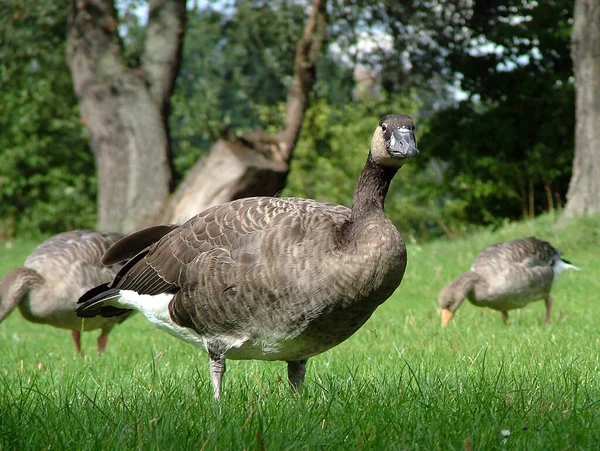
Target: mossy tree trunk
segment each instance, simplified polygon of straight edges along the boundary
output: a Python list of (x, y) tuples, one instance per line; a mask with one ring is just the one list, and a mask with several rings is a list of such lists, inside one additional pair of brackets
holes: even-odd
[(600, 2), (596, 0), (575, 0), (575, 6), (571, 53), (574, 67), (576, 95), (576, 104), (575, 155), (573, 165), (573, 171), (567, 195), (567, 202), (564, 213), (566, 217), (587, 214), (600, 214)]
[(169, 156), (168, 119), (169, 101), (179, 66), (186, 13), (184, 0), (149, 0), (149, 19), (141, 68), (128, 68), (123, 58), (123, 46), (118, 34), (118, 24), (114, 0), (73, 0), (70, 9), (67, 56), (81, 110), (82, 121), (86, 126), (98, 173), (99, 194), (98, 199), (98, 230), (129, 232), (152, 223), (170, 195), (172, 172)]

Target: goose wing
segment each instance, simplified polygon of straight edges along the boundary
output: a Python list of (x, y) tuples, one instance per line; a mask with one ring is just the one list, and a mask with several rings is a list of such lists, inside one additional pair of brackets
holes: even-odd
[[(209, 208), (172, 231), (128, 262), (117, 275), (111, 287), (149, 295), (171, 293), (175, 295), (169, 306), (171, 317), (180, 325), (193, 328), (200, 333), (225, 331), (229, 333), (237, 327), (247, 329), (253, 323), (273, 322), (273, 327), (277, 327), (277, 312), (287, 315), (280, 321), (294, 321), (294, 315), (303, 315), (291, 304), (310, 298), (309, 292), (317, 293), (323, 282), (323, 261), (318, 258), (319, 253), (325, 254), (334, 248), (340, 228), (350, 217), (350, 210), (345, 207), (304, 199), (268, 198), (248, 198)], [(285, 308), (280, 305), (289, 302)]]
[(550, 244), (534, 237), (530, 237), (491, 245), (480, 253), (473, 263), (471, 270), (485, 280), (485, 293), (479, 295), (490, 300), (495, 299), (515, 299), (527, 302), (546, 295), (550, 291), (554, 277), (554, 271), (551, 265), (553, 257), (557, 252)]
[(509, 267), (514, 266), (527, 268), (544, 267), (551, 267), (553, 259), (559, 252), (552, 246), (548, 242), (540, 240), (534, 237), (530, 237), (492, 245), (483, 250), (477, 257), (472, 265), (471, 270), (478, 273), (484, 273), (497, 272)]
[(94, 271), (103, 271), (107, 268), (101, 264), (101, 256), (115, 243), (124, 236), (117, 233), (108, 233), (84, 230), (76, 230), (55, 235), (38, 246), (29, 256), (25, 262), (25, 266), (46, 272), (50, 269), (54, 271), (67, 267), (73, 264), (83, 264)]
[(75, 230), (56, 235), (43, 242), (31, 253), (25, 262), (25, 267), (35, 271), (46, 280), (43, 291), (39, 296), (45, 302), (53, 302), (67, 311), (71, 312), (73, 302), (86, 291), (102, 283), (108, 282), (114, 278), (120, 265), (108, 267), (103, 265), (100, 260), (109, 247), (124, 236), (118, 233), (97, 232), (88, 230)]

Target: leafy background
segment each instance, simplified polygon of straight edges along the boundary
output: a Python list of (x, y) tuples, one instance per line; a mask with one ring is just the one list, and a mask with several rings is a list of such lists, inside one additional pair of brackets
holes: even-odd
[[(350, 205), (355, 179), (363, 164), (371, 133), (379, 118), (388, 112), (404, 112), (415, 116), (421, 157), (403, 169), (393, 185), (385, 206), (390, 217), (412, 239), (421, 240), (444, 236), (454, 237), (481, 226), (498, 226), (508, 220), (527, 218), (562, 207), (571, 173), (574, 127), (574, 93), (569, 45), (573, 8), (572, 1), (560, 0), (540, 4), (504, 0), (485, 7), (472, 7), (471, 2), (365, 2), (331, 2), (327, 45), (318, 67), (317, 80), (284, 195), (323, 199)], [(66, 2), (10, 0), (0, 6), (0, 236), (36, 236), (94, 226), (96, 186), (93, 156), (89, 149), (65, 60)], [(305, 2), (237, 0), (211, 6), (200, 2), (190, 4), (181, 71), (172, 100), (172, 113), (169, 120), (176, 183), (220, 134), (257, 129), (275, 131), (282, 122), (287, 88), (290, 81), (295, 48), (306, 15)], [(122, 42), (129, 65), (138, 65), (145, 29), (138, 12), (141, 1), (119, 2)], [(360, 69), (373, 77), (372, 83), (355, 84), (354, 69)]]

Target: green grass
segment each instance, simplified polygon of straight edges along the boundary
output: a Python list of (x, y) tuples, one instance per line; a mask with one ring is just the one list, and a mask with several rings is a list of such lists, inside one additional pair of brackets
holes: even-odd
[[(303, 392), (299, 396), (286, 388), (284, 362), (229, 362), (222, 402), (214, 403), (208, 373), (208, 358), (188, 345), (152, 328), (142, 317), (134, 317), (112, 332), (105, 357), (96, 356), (96, 332), (84, 334), (84, 357), (75, 355), (69, 332), (25, 322), (16, 312), (0, 325), (0, 449), (241, 449), (463, 449), (469, 440), (473, 449), (593, 449), (600, 443), (600, 303), (600, 218), (586, 218), (558, 227), (549, 215), (531, 222), (513, 224), (464, 239), (409, 245), (409, 263), (403, 284), (356, 335), (333, 350), (310, 360)], [(504, 327), (498, 313), (464, 303), (447, 329), (440, 329), (436, 297), (441, 287), (466, 270), (476, 254), (490, 243), (534, 234), (553, 243), (582, 271), (564, 273), (553, 289), (555, 304), (551, 325), (542, 324), (544, 306), (541, 301), (511, 314), (511, 327)], [(16, 241), (11, 249), (0, 247), (0, 273), (21, 264), (36, 243)]]

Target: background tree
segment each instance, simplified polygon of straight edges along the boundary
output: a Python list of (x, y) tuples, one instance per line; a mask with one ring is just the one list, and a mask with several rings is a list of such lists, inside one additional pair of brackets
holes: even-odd
[(574, 100), (569, 42), (572, 13), (572, 0), (559, 0), (541, 3), (506, 0), (497, 2), (476, 1), (472, 7), (456, 11), (462, 17), (455, 22), (464, 24), (451, 41), (445, 32), (430, 35), (441, 49), (447, 64), (445, 73), (449, 82), (454, 78), (468, 98), (434, 113), (421, 142), (428, 151), (424, 158), (433, 157), (444, 162), (444, 190), (446, 199), (453, 199), (463, 204), (465, 218), (469, 223), (494, 224), (505, 220), (533, 216), (562, 204), (570, 176), (570, 163), (573, 157)]
[(284, 186), (289, 161), (299, 133), (310, 90), (314, 81), (314, 73), (325, 30), (325, 10), (323, 1), (315, 0), (296, 50), (293, 77), (289, 87), (283, 126), (277, 136), (257, 133), (221, 138), (189, 173), (171, 198), (173, 175), (168, 123), (170, 99), (179, 67), (186, 12), (184, 0), (151, 0), (138, 68), (128, 67), (123, 50), (125, 44), (119, 33), (119, 22), (113, 0), (91, 0), (86, 2), (73, 1), (70, 14), (67, 55), (83, 117), (90, 135), (90, 144), (95, 155), (99, 183), (98, 206), (98, 229), (130, 231), (157, 221), (169, 221), (192, 215), (212, 204), (250, 195), (274, 194)]
[[(240, 134), (259, 129), (275, 134), (282, 126), (288, 87), (294, 70), (294, 57), (306, 16), (306, 8), (299, 3), (275, 2), (257, 6), (252, 2), (237, 2), (237, 8), (214, 9), (213, 5), (200, 9), (193, 9), (188, 12), (188, 29), (184, 42), (182, 67), (172, 99), (173, 111), (170, 120), (176, 177), (178, 183), (213, 143), (224, 135)], [(315, 83), (315, 98), (326, 98), (337, 105), (350, 101), (353, 85), (351, 69), (340, 66), (325, 47), (317, 63)]]
[(151, 224), (170, 194), (172, 175), (169, 154), (168, 119), (170, 97), (180, 62), (181, 44), (184, 32), (186, 9), (185, 0), (151, 0), (140, 67), (128, 67), (123, 56), (124, 43), (119, 34), (119, 22), (113, 0), (73, 0), (70, 7), (67, 46), (67, 59), (73, 78), (82, 116), (89, 135), (90, 146), (94, 154), (99, 182), (98, 199), (98, 226), (100, 230), (123, 231), (127, 232)]
[[(231, 47), (244, 52), (235, 66), (225, 65), (220, 67), (233, 70), (219, 73), (226, 83), (228, 79), (237, 77), (250, 82), (250, 86), (238, 85), (246, 99), (232, 99), (232, 92), (225, 90), (220, 93), (228, 107), (221, 113), (226, 115), (231, 111), (242, 127), (252, 122), (241, 112), (253, 113), (256, 103), (273, 104), (286, 85), (285, 103), (279, 115), (279, 125), (269, 130), (263, 129), (236, 133), (237, 122), (231, 121), (231, 127), (225, 122), (220, 125), (220, 137), (203, 157), (189, 170), (168, 204), (162, 217), (162, 221), (174, 221), (189, 217), (210, 206), (238, 198), (259, 195), (273, 195), (283, 190), (289, 170), (289, 164), (300, 133), (305, 112), (309, 104), (309, 94), (315, 81), (316, 69), (326, 32), (326, 9), (324, 0), (313, 0), (301, 35), (294, 46), (288, 45), (290, 36), (286, 23), (300, 8), (292, 8), (292, 15), (286, 12), (286, 2), (237, 2), (236, 17), (244, 16), (246, 28), (234, 29), (242, 22), (234, 20), (233, 34), (227, 25), (222, 47), (235, 44)], [(271, 64), (275, 56), (271, 51), (279, 46), (282, 60), (293, 61), (293, 77), (285, 84), (285, 63)], [(278, 19), (274, 22), (283, 25), (267, 31), (276, 10)], [(283, 35), (272, 39), (274, 29), (276, 34)], [(272, 73), (272, 68), (279, 69), (279, 73)], [(251, 10), (243, 10), (248, 3)], [(205, 74), (196, 74), (203, 80)], [(222, 52), (230, 58), (232, 53)], [(248, 77), (248, 72), (253, 73), (254, 77)], [(294, 56), (290, 58), (291, 49)]]
[(576, 92), (576, 100), (575, 157), (573, 161), (573, 174), (567, 195), (568, 200), (565, 210), (565, 216), (600, 213), (600, 3), (596, 1), (584, 0), (576, 0), (575, 5), (573, 29), (571, 40), (571, 53), (573, 61)]
[[(112, 58), (118, 62), (116, 70), (81, 83), (81, 95), (99, 103), (100, 110), (90, 109), (120, 133), (123, 146), (133, 146), (131, 157), (126, 147), (114, 147), (119, 171), (131, 163), (142, 174), (122, 182), (115, 195), (121, 206), (129, 202), (161, 216), (148, 221), (169, 221), (186, 218), (209, 205), (245, 195), (272, 194), (307, 196), (348, 204), (357, 173), (364, 162), (363, 148), (368, 144), (373, 122), (389, 111), (404, 111), (416, 115), (422, 158), (404, 169), (386, 201), (387, 212), (408, 236), (425, 237), (461, 233), (473, 224), (493, 224), (541, 213), (563, 203), (571, 170), (574, 127), (574, 93), (569, 50), (573, 8), (571, 0), (545, 2), (442, 0), (415, 2), (349, 0), (328, 2), (328, 22), (307, 20), (308, 11), (325, 11), (309, 8), (308, 2), (244, 0), (227, 1), (185, 11), (187, 26), (179, 76), (163, 109), (153, 99), (152, 110), (134, 108), (136, 101), (153, 97), (146, 69), (149, 35), (161, 13), (154, 8), (168, 8), (168, 1), (154, 3), (148, 21), (139, 19), (139, 0), (124, 0), (112, 19), (99, 23), (83, 20), (81, 26), (92, 34), (77, 34), (78, 46), (91, 45), (96, 32), (112, 43), (106, 57), (95, 62), (101, 65)], [(0, 118), (3, 125), (0, 176), (0, 216), (8, 234), (39, 230), (53, 232), (92, 224), (95, 177), (72, 93), (63, 91), (70, 81), (61, 62), (66, 30), (64, 10), (39, 1), (9, 0), (7, 14), (2, 14), (0, 81), (4, 86)], [(144, 126), (145, 117), (160, 118), (166, 140), (149, 141), (147, 146), (166, 143), (166, 158), (148, 158)], [(129, 228), (141, 227), (145, 212), (111, 207), (119, 222), (131, 213)], [(291, 86), (301, 86), (296, 118), (292, 127), (286, 122)], [(71, 3), (76, 14), (99, 14), (94, 2)], [(153, 184), (169, 179), (170, 185), (159, 202)], [(106, 135), (106, 126), (92, 132), (88, 114), (83, 115), (90, 137)], [(119, 140), (112, 134), (90, 142), (106, 146)], [(302, 56), (310, 58), (300, 66), (294, 65), (299, 41)], [(73, 171), (39, 170), (37, 162)], [(156, 171), (145, 167), (147, 160), (163, 165)], [(119, 109), (115, 114), (97, 114), (112, 105)], [(139, 84), (140, 93), (128, 87), (131, 80)], [(104, 171), (107, 181), (121, 172)], [(147, 194), (151, 203), (137, 202)], [(92, 53), (76, 61), (91, 61)], [(300, 39), (307, 30), (312, 39)], [(36, 29), (51, 37), (44, 40)], [(138, 141), (135, 131), (144, 130)]]

